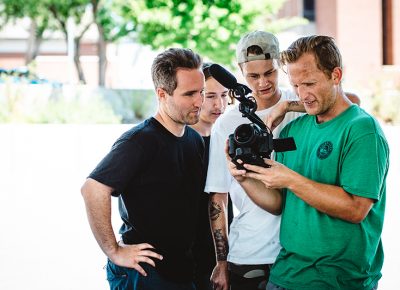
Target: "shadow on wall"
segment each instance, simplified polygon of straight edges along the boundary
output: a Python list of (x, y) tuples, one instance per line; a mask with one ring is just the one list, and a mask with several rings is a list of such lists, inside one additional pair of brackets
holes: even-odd
[(157, 101), (155, 96), (153, 90), (119, 90), (99, 88), (82, 85), (65, 85), (56, 87), (49, 84), (39, 84), (7, 82), (0, 84), (0, 123), (31, 123), (54, 124), (100, 124), (137, 123), (153, 114), (157, 107)]

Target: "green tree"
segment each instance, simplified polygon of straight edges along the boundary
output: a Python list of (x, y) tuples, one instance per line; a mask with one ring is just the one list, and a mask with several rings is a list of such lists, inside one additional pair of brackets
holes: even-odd
[(80, 82), (86, 84), (86, 80), (84, 74), (80, 60), (80, 45), (82, 38), (87, 31), (93, 23), (93, 18), (88, 19), (84, 17), (87, 7), (90, 3), (90, 0), (40, 0), (46, 9), (48, 11), (49, 11), (57, 24), (59, 29), (64, 35), (66, 42), (68, 42), (69, 33), (68, 28), (68, 20), (72, 19), (78, 32), (74, 32), (73, 40), (74, 46), (73, 51), (74, 53), (73, 58), (75, 66), (77, 71), (78, 77)]
[[(99, 85), (103, 86), (105, 82), (106, 60), (106, 44), (115, 42), (122, 38), (133, 34), (136, 41), (156, 49), (174, 46), (190, 48), (216, 62), (229, 65), (233, 64), (235, 45), (243, 34), (254, 29), (265, 29), (272, 32), (300, 24), (299, 19), (292, 19), (276, 20), (276, 14), (286, 0), (138, 0), (3, 0), (0, 4), (0, 13), (5, 21), (26, 17), (32, 20), (31, 28), (33, 32), (30, 42), (32, 48), (27, 61), (35, 58), (44, 33), (45, 29), (60, 30), (64, 35), (67, 42), (68, 30), (67, 24), (69, 19), (73, 20), (77, 29), (74, 38), (74, 62), (80, 82), (86, 83), (80, 60), (80, 43), (82, 38), (91, 25), (95, 24), (99, 34), (98, 45), (99, 67)], [(90, 17), (86, 14), (91, 11)]]
[(0, 14), (2, 19), (2, 23), (0, 23), (0, 28), (9, 22), (14, 22), (25, 17), (29, 17), (30, 21), (29, 35), (27, 49), (25, 58), (26, 66), (35, 59), (38, 54), (40, 46), (43, 40), (43, 35), (46, 30), (54, 28), (51, 24), (49, 20), (49, 15), (45, 11), (43, 6), (37, 3), (39, 1), (27, 0), (3, 0), (0, 6)]
[(137, 22), (136, 30), (138, 42), (149, 45), (154, 49), (164, 48), (172, 46), (178, 46), (190, 48), (214, 61), (225, 64), (233, 64), (235, 45), (243, 34), (254, 29), (265, 29), (274, 32), (280, 28), (272, 25), (277, 13), (286, 0), (267, 0), (263, 1), (255, 0), (129, 0), (129, 13), (125, 12), (124, 16), (133, 19)]
[(99, 60), (99, 85), (104, 85), (106, 66), (106, 48), (108, 43), (113, 43), (124, 37), (134, 35), (135, 40), (142, 44), (149, 45), (154, 49), (164, 48), (172, 46), (188, 47), (217, 62), (225, 64), (232, 64), (235, 55), (234, 51), (237, 42), (244, 33), (254, 29), (267, 29), (273, 33), (303, 23), (298, 18), (276, 20), (276, 15), (286, 0), (268, 0), (264, 1), (254, 0), (91, 0), (92, 10), (99, 34), (98, 50)]
[(98, 47), (99, 70), (98, 77), (100, 86), (105, 86), (105, 76), (107, 64), (106, 55), (107, 43), (113, 43), (135, 31), (136, 27), (136, 18), (123, 17), (129, 9), (127, 6), (128, 2), (125, 0), (91, 0), (92, 12), (93, 16), (99, 35), (97, 48)]
[(74, 62), (78, 75), (79, 80), (84, 83), (86, 82), (82, 67), (80, 61), (80, 43), (83, 36), (93, 22), (92, 18), (86, 21), (83, 21), (87, 6), (90, 4), (90, 0), (2, 0), (2, 5), (0, 5), (0, 13), (3, 17), (3, 25), (9, 21), (13, 21), (27, 17), (31, 19), (30, 36), (28, 40), (28, 47), (26, 59), (27, 64), (36, 58), (41, 44), (43, 40), (43, 35), (45, 31), (53, 31), (58, 30), (62, 32), (67, 43), (68, 37), (68, 19), (72, 19), (77, 27), (77, 31), (74, 36)]

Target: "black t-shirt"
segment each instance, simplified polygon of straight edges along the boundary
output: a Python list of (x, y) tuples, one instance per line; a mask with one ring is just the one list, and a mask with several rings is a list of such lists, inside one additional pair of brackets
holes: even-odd
[(116, 141), (111, 150), (90, 175), (89, 177), (109, 186), (114, 189), (113, 195), (119, 197), (119, 209), (123, 224), (120, 230), (124, 243), (128, 244), (149, 243), (155, 247), (157, 252), (163, 255), (164, 259), (160, 262), (156, 261), (156, 268), (165, 278), (175, 281), (188, 281), (192, 279), (193, 269), (193, 260), (191, 250), (195, 236), (199, 197), (203, 194), (204, 183), (203, 172), (204, 144), (200, 135), (190, 127), (186, 126), (184, 136), (176, 137), (165, 128), (154, 118), (150, 118), (126, 132)]

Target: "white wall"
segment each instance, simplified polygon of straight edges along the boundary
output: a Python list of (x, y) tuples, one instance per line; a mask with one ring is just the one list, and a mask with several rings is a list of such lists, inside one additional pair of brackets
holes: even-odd
[[(83, 201), (80, 194), (80, 187), (92, 169), (109, 150), (116, 138), (131, 125), (0, 125), (0, 289), (13, 290), (13, 289), (46, 290), (78, 289), (95, 290), (108, 289), (103, 268), (107, 259), (97, 245), (88, 226)], [(400, 241), (398, 232), (400, 216), (398, 208), (400, 201), (398, 190), (400, 183), (400, 149), (400, 127), (384, 127), (391, 149), (391, 167), (388, 179), (387, 210), (383, 237), (386, 254), (384, 270), (379, 290), (396, 289), (398, 279), (400, 254)], [(120, 223), (118, 214), (113, 219), (116, 231)]]

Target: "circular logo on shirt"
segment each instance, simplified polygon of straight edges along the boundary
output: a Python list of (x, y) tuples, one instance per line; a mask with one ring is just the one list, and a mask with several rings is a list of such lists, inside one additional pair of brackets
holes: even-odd
[(333, 145), (332, 142), (328, 141), (324, 142), (318, 147), (317, 152), (317, 157), (320, 159), (326, 159), (331, 153), (333, 149)]

